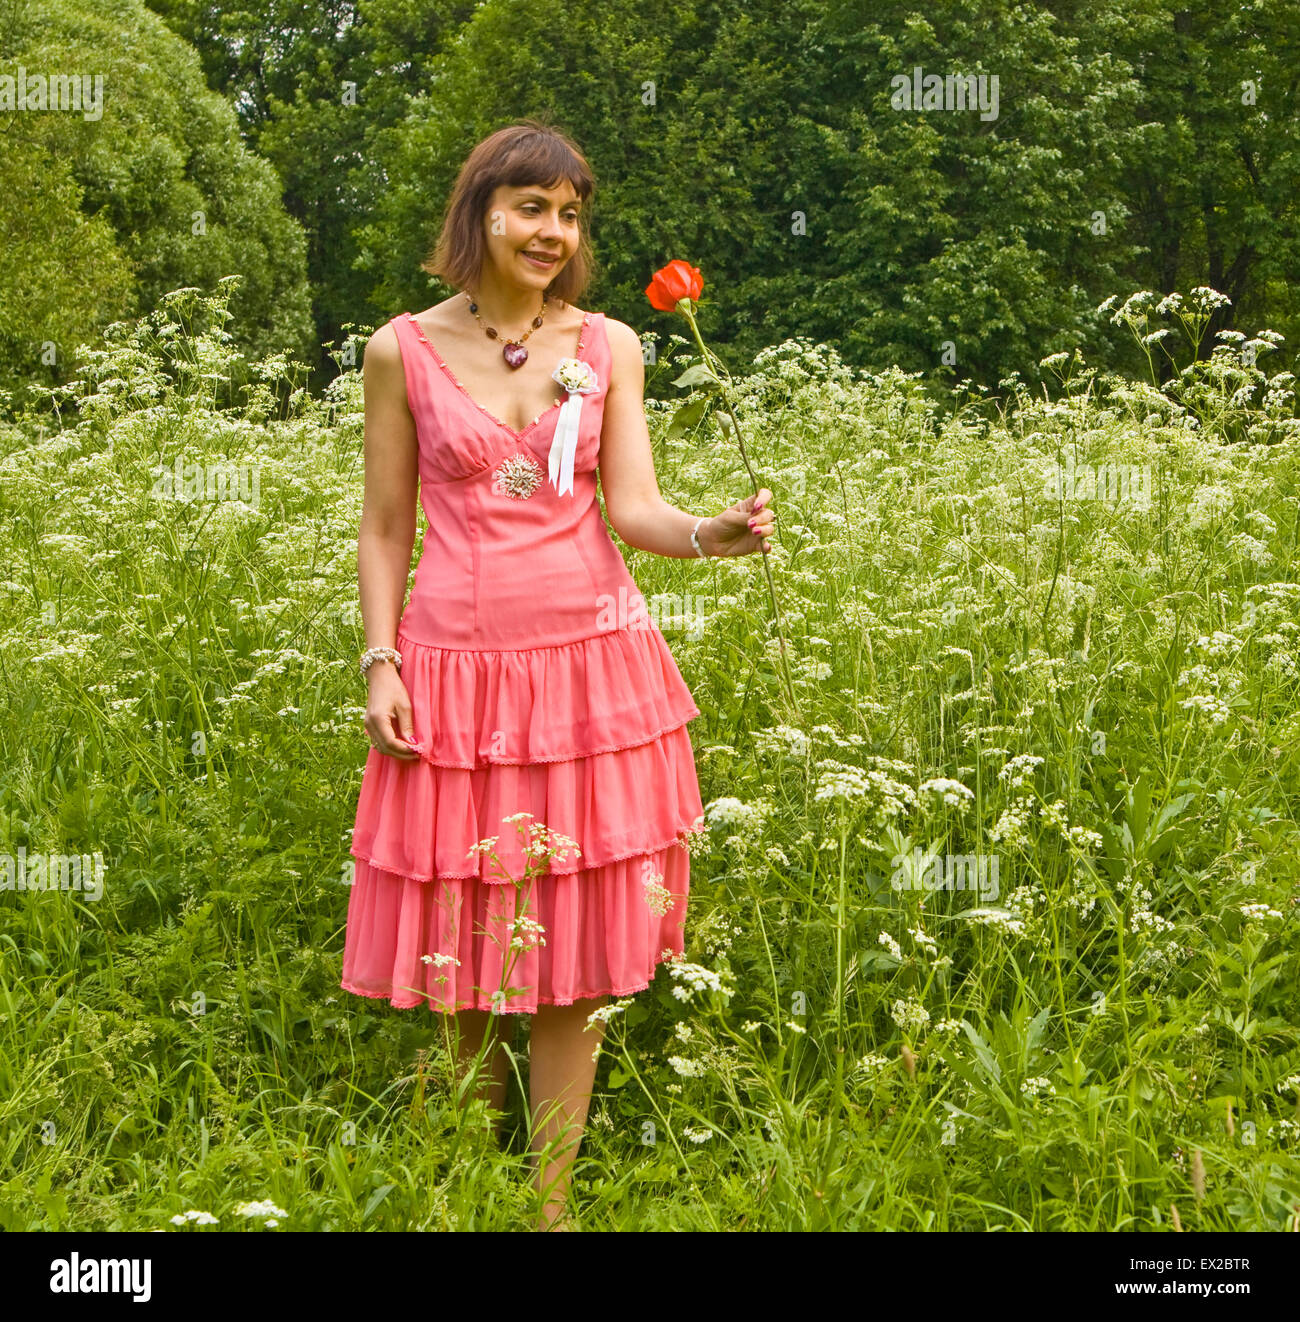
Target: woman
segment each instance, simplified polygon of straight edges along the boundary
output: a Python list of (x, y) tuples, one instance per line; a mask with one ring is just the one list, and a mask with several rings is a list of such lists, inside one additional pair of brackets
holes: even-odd
[[(642, 345), (630, 326), (572, 306), (589, 281), (591, 259), (585, 219), (594, 184), (585, 160), (562, 134), (530, 120), (498, 131), (475, 147), (458, 176), (438, 244), (424, 267), (461, 292), (414, 317), (407, 312), (375, 331), (365, 353), (365, 491), (358, 546), (360, 603), (368, 648), (361, 660), (369, 691), (365, 727), (371, 740), (352, 843), (357, 869), (348, 909), (342, 987), (407, 1009), (422, 1004), (456, 1019), (459, 1068), (491, 1055), (490, 1106), (505, 1110), (507, 1014), (530, 1013), (530, 1149), (542, 1202), (539, 1229), (562, 1225), (570, 1172), (584, 1128), (604, 1020), (592, 1012), (651, 983), (658, 963), (681, 955), (689, 876), (688, 832), (699, 829), (702, 811), (687, 724), (699, 711), (607, 530), (595, 496), (598, 470), (610, 524), (626, 544), (672, 558), (769, 551), (770, 493), (762, 491), (707, 519), (667, 506), (658, 490), (644, 415)], [(409, 604), (402, 608), (414, 534), (417, 484), (429, 525)]]

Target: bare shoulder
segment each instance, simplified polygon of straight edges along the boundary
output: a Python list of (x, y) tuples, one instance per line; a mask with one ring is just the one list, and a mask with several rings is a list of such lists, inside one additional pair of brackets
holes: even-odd
[(465, 302), (463, 295), (458, 293), (453, 295), (415, 315), (417, 320), (433, 329), (444, 329), (455, 330), (460, 328), (460, 319), (452, 316), (453, 310), (458, 310), (457, 305)]
[(383, 409), (399, 404), (404, 411), (407, 407), (405, 368), (400, 342), (394, 325), (391, 321), (379, 327), (373, 332), (365, 346), (362, 367), (368, 409), (372, 407)]
[(611, 353), (611, 385), (624, 384), (635, 387), (644, 383), (642, 346), (639, 334), (627, 324), (607, 316), (605, 322)]
[(368, 365), (373, 362), (380, 366), (401, 365), (401, 354), (396, 331), (390, 321), (377, 328), (366, 342), (364, 354), (364, 363)]

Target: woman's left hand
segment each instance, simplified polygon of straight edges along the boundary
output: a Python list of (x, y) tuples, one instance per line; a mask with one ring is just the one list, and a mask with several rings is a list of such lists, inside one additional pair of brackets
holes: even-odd
[(742, 499), (701, 526), (698, 536), (704, 550), (711, 556), (747, 555), (759, 550), (766, 554), (771, 548), (771, 543), (766, 540), (773, 532), (775, 515), (772, 505), (772, 493), (763, 487), (757, 494)]

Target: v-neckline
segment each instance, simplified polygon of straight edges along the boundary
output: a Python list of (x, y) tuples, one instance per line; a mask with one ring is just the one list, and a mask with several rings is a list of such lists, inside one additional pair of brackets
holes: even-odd
[[(423, 328), (414, 314), (407, 312), (406, 315), (421, 342), (426, 346), (448, 379), (466, 399), (492, 422), (517, 440), (522, 438), (542, 421), (566, 402), (567, 397), (556, 401), (519, 431), (497, 417), (475, 400), (425, 335)], [(575, 357), (581, 360), (592, 313), (588, 310), (583, 316)]]

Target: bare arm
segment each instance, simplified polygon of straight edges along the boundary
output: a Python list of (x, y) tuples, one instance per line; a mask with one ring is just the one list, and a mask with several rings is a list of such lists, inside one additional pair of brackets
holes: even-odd
[[(627, 545), (668, 557), (692, 557), (696, 554), (689, 537), (698, 517), (669, 505), (660, 495), (644, 411), (644, 369), (640, 339), (628, 325), (607, 318), (606, 322), (612, 357), (612, 370), (604, 412), (599, 467), (606, 511), (613, 529)], [(697, 536), (706, 555), (736, 555), (769, 550), (774, 517), (770, 491), (763, 489), (700, 524)]]
[[(372, 335), (364, 352), (364, 498), (358, 538), (358, 581), (366, 647), (394, 647), (405, 596), (416, 527), (418, 477), (416, 428), (406, 400), (405, 375), (395, 330), (386, 324)], [(369, 697), (365, 726), (375, 747), (382, 752), (408, 759), (415, 756), (397, 742), (411, 730), (409, 697), (394, 665), (386, 660), (375, 660), (367, 673)]]

